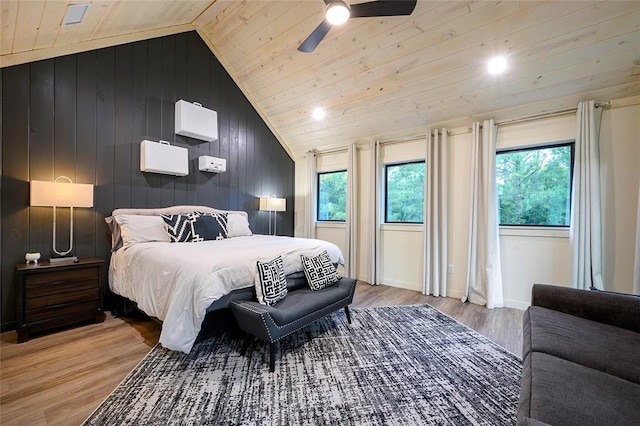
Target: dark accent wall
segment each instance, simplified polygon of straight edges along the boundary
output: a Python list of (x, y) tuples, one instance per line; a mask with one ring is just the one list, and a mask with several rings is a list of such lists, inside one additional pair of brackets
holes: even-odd
[[(94, 184), (94, 208), (75, 208), (74, 253), (79, 256), (98, 256), (108, 261), (110, 242), (104, 218), (116, 207), (159, 207), (188, 204), (247, 211), (253, 233), (268, 233), (267, 213), (258, 211), (257, 197), (273, 194), (287, 199), (287, 211), (277, 214), (279, 235), (293, 235), (294, 163), (223, 67), (196, 33), (191, 32), (0, 69), (2, 102), (0, 123), (2, 139), (1, 238), (1, 283), (0, 290), (2, 331), (15, 329), (15, 263), (24, 262), (24, 254), (30, 249), (38, 249), (46, 259), (52, 251), (52, 208), (29, 206), (29, 180), (51, 181), (61, 174), (70, 177), (74, 182)], [(189, 176), (179, 177), (139, 172), (139, 144), (143, 139), (168, 141), (189, 150)], [(219, 140), (210, 143), (174, 134), (174, 103), (181, 99), (199, 103), (218, 112)], [(218, 175), (198, 171), (197, 159), (202, 154), (227, 159), (227, 171)], [(68, 209), (58, 209), (58, 250), (68, 248)]]

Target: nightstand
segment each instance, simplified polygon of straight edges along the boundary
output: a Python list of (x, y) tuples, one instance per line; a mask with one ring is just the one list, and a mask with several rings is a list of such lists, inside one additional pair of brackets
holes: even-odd
[(17, 322), (18, 343), (28, 341), (30, 333), (43, 331), (59, 327), (87, 321), (103, 322), (105, 317), (103, 310), (103, 283), (102, 272), (104, 261), (98, 258), (80, 258), (78, 262), (51, 264), (47, 261), (36, 264), (16, 264)]

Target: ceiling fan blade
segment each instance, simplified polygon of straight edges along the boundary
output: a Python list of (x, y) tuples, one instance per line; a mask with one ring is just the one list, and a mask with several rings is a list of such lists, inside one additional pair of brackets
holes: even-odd
[(330, 23), (324, 20), (307, 38), (297, 49), (302, 52), (309, 53), (313, 51), (318, 45), (326, 35), (332, 27)]
[(350, 18), (365, 17), (394, 16), (410, 15), (416, 7), (417, 0), (381, 0), (350, 5), (351, 11)]

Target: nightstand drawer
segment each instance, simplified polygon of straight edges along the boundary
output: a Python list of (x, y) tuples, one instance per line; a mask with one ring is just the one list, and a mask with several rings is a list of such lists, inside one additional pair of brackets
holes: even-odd
[(26, 324), (32, 324), (41, 321), (46, 321), (55, 320), (56, 318), (69, 317), (75, 318), (80, 314), (88, 313), (87, 317), (95, 316), (95, 312), (100, 308), (100, 302), (98, 298), (94, 300), (85, 300), (78, 303), (58, 305), (52, 305), (36, 310), (27, 310), (25, 313)]
[(39, 285), (55, 285), (70, 281), (86, 279), (90, 279), (92, 278), (97, 280), (99, 277), (99, 268), (93, 267), (94, 268), (89, 268), (70, 270), (51, 271), (45, 274), (35, 274), (26, 276), (25, 284), (28, 290)]
[(61, 281), (57, 280), (49, 283), (42, 283), (30, 285), (27, 285), (26, 300), (28, 310), (29, 306), (29, 302), (33, 299), (43, 298), (49, 296), (59, 296), (64, 298), (67, 295), (72, 298), (73, 296), (69, 294), (93, 289), (94, 293), (98, 291), (99, 287), (99, 281), (97, 277), (95, 278)]
[[(41, 292), (39, 297), (35, 297), (31, 292), (25, 302), (25, 308), (27, 311), (41, 308), (45, 306), (52, 306), (95, 299), (99, 299), (99, 287), (97, 282), (93, 281), (88, 281), (79, 283), (68, 283), (64, 285), (64, 291), (45, 291)], [(43, 290), (52, 290), (44, 287)]]

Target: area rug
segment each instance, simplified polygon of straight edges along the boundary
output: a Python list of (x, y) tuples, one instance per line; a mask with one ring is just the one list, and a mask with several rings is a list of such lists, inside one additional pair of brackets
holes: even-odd
[(352, 309), (353, 322), (349, 326), (343, 311), (337, 312), (281, 340), (277, 353), (275, 373), (268, 372), (268, 346), (258, 340), (251, 344), (244, 356), (240, 355), (242, 335), (222, 334), (197, 343), (188, 355), (155, 347), (86, 421), (85, 425), (426, 425), (506, 425), (515, 423), (521, 373), (521, 361), (514, 355), (444, 314), (427, 305)]

